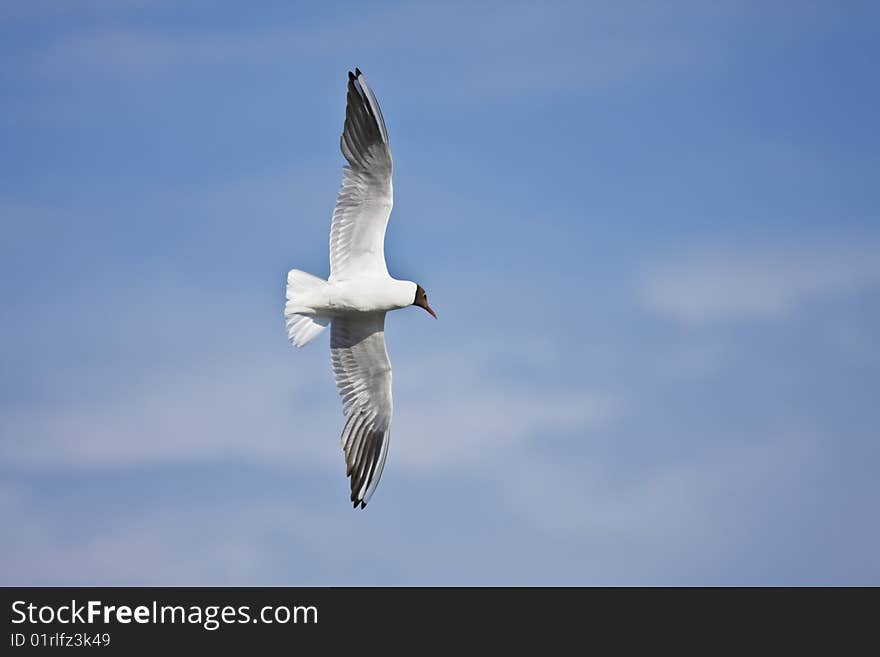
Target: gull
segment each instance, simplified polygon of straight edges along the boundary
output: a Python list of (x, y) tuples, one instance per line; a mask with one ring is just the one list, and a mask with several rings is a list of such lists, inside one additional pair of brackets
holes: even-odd
[(387, 459), (392, 418), (392, 373), (384, 336), (384, 324), (387, 311), (418, 305), (436, 318), (428, 302), (424, 288), (414, 282), (394, 279), (388, 272), (384, 254), (384, 238), (393, 203), (392, 160), (387, 131), (379, 104), (362, 72), (357, 68), (354, 73), (348, 72), (346, 117), (339, 145), (347, 162), (330, 227), (330, 275), (328, 281), (294, 268), (288, 272), (284, 313), (288, 337), (295, 346), (301, 347), (311, 341), (329, 325), (332, 368), (346, 419), (341, 436), (353, 506), (364, 508), (376, 489)]

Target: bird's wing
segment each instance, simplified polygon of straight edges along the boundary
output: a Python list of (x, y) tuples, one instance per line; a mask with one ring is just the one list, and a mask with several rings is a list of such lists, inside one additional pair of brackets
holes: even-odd
[(347, 466), (347, 474), (351, 479), (351, 500), (354, 506), (364, 507), (373, 493), (381, 476), (387, 456), (392, 416), (391, 366), (385, 344), (384, 331), (385, 311), (333, 318), (331, 326), (331, 351), (333, 371), (347, 420), (341, 438)]
[(330, 280), (341, 280), (354, 277), (388, 274), (384, 254), (384, 237), (393, 202), (392, 179), (392, 160), (385, 123), (378, 103), (363, 74), (356, 68), (356, 74), (349, 73), (345, 124), (340, 140), (341, 150), (349, 164), (344, 167), (342, 184), (332, 218), (330, 237)]

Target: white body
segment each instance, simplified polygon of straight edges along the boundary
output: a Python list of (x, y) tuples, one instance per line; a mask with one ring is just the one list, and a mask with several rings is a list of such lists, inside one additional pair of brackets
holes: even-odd
[(331, 279), (322, 285), (315, 285), (306, 289), (295, 297), (294, 302), (287, 305), (286, 313), (308, 314), (331, 318), (345, 314), (395, 310), (412, 305), (415, 298), (417, 286), (414, 282), (397, 280), (389, 276), (353, 279), (337, 281)]

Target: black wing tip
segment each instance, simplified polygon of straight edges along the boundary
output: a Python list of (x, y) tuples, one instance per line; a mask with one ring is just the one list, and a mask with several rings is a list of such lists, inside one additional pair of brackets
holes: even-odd
[(353, 504), (353, 508), (357, 509), (359, 505), (362, 510), (366, 505), (366, 501), (360, 497), (357, 493), (355, 489), (351, 489), (350, 500)]
[(365, 508), (366, 504), (366, 500), (360, 497), (354, 489), (351, 491), (350, 500), (353, 504), (353, 508), (357, 509), (359, 505), (361, 509)]
[(356, 67), (354, 74), (350, 71), (348, 71), (348, 77), (350, 81), (354, 81), (362, 75), (362, 73), (360, 69)]
[(354, 81), (356, 78), (355, 74), (354, 74), (350, 71), (348, 71), (348, 78), (350, 81)]
[(356, 67), (355, 72), (356, 77), (360, 77), (362, 74), (361, 70), (360, 69)]

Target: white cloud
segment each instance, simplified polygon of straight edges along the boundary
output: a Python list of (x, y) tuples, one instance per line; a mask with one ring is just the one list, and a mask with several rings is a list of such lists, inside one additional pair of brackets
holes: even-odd
[[(142, 499), (137, 494), (124, 497), (127, 513), (109, 513), (72, 526), (59, 520), (67, 512), (63, 504), (52, 504), (16, 485), (0, 483), (0, 518), (15, 530), (4, 544), (1, 574), (6, 584), (103, 585), (293, 584), (310, 585), (405, 582), (411, 584), (539, 583), (598, 584), (655, 583), (736, 583), (742, 572), (729, 566), (765, 527), (762, 510), (788, 504), (800, 480), (815, 478), (817, 442), (801, 432), (781, 433), (655, 464), (634, 473), (617, 467), (597, 452), (592, 459), (550, 460), (542, 449), (512, 453), (481, 468), (475, 499), (452, 495), (443, 501), (453, 509), (468, 504), (487, 505), (486, 497), (497, 496), (503, 529), (493, 528), (493, 542), (477, 536), (454, 538), (447, 533), (456, 523), (433, 526), (432, 516), (405, 501), (388, 499), (371, 514), (354, 514), (343, 505), (296, 498), (267, 499), (267, 491), (232, 490), (215, 496), (206, 490), (186, 498)], [(531, 562), (536, 549), (546, 558), (563, 545), (583, 552), (583, 559), (564, 566)], [(498, 560), (491, 547), (513, 536), (523, 543)], [(457, 472), (438, 472), (433, 479), (441, 486), (457, 485)], [(350, 545), (357, 544), (357, 559), (352, 559)], [(444, 549), (441, 561), (433, 550)]]
[[(9, 466), (26, 471), (114, 468), (177, 463), (196, 463), (230, 459), (284, 467), (341, 468), (338, 439), (343, 420), (328, 361), (326, 335), (302, 351), (286, 347), (279, 330), (278, 343), (256, 351), (219, 355), (212, 349), (180, 359), (174, 354), (187, 349), (183, 342), (164, 360), (130, 365), (130, 372), (108, 371), (106, 381), (93, 377), (87, 389), (81, 386), (79, 370), (55, 369), (54, 388), (60, 395), (80, 386), (85, 394), (32, 406), (18, 405), (0, 409), (0, 459)], [(395, 418), (392, 438), (394, 462), (406, 472), (432, 472), (475, 467), (495, 460), (501, 453), (522, 448), (530, 438), (561, 430), (585, 432), (613, 421), (622, 408), (620, 399), (588, 387), (567, 389), (513, 386), (496, 379), (490, 363), (533, 358), (528, 349), (459, 345), (454, 355), (419, 356), (403, 354), (393, 357), (395, 372)], [(149, 326), (138, 325), (140, 312), (129, 318), (117, 316), (111, 333), (125, 336), (133, 344), (173, 344), (171, 334), (198, 335), (189, 324), (201, 324), (201, 315), (186, 305), (188, 290), (178, 289), (183, 298), (149, 306), (150, 293), (140, 294), (154, 323)]]
[(655, 267), (642, 278), (641, 299), (649, 310), (685, 323), (704, 323), (713, 321), (780, 318), (790, 314), (799, 306), (812, 300), (828, 298), (880, 285), (880, 246), (874, 238), (865, 241), (842, 243), (831, 240), (825, 245), (794, 245), (724, 248), (698, 254), (688, 254)]
[[(494, 463), (509, 457), (511, 451), (523, 451), (529, 439), (544, 439), (547, 435), (561, 431), (585, 434), (603, 427), (614, 420), (622, 410), (622, 401), (617, 397), (590, 389), (561, 390), (542, 387), (527, 389), (506, 387), (491, 377), (474, 373), (466, 363), (476, 359), (459, 356), (460, 360), (445, 358), (455, 378), (448, 385), (434, 387), (429, 391), (421, 391), (415, 400), (406, 395), (396, 411), (394, 434), (401, 437), (395, 444), (395, 462), (412, 471), (435, 471), (439, 468), (460, 470)], [(426, 370), (421, 363), (404, 363), (396, 377), (400, 380), (413, 379)]]
[(755, 544), (756, 533), (766, 531), (762, 511), (788, 502), (780, 502), (780, 491), (791, 490), (815, 472), (818, 444), (815, 436), (799, 431), (782, 431), (715, 448), (699, 455), (681, 456), (668, 463), (654, 462), (635, 477), (599, 458), (590, 462), (548, 462), (536, 456), (518, 464), (508, 464), (497, 484), (505, 492), (511, 512), (540, 528), (548, 537), (548, 541), (578, 540), (585, 547), (583, 571), (564, 580), (601, 584), (737, 584), (743, 575), (730, 566)]

